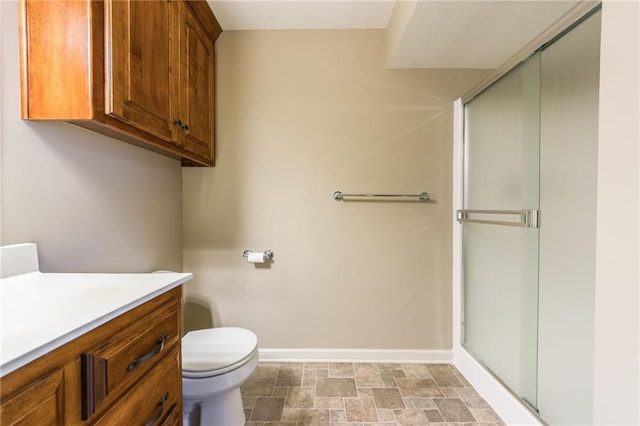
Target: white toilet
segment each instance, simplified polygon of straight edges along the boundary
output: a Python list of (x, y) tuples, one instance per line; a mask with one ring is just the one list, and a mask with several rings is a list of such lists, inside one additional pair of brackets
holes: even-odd
[(183, 426), (244, 426), (245, 418), (240, 391), (240, 387), (252, 374), (258, 363), (257, 336), (252, 332), (243, 328), (229, 327), (219, 327), (188, 332), (182, 339), (182, 376), (183, 398)]

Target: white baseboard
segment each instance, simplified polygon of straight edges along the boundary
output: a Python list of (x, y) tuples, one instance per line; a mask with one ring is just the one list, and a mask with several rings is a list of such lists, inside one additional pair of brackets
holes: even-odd
[(453, 362), (453, 350), (399, 350), (377, 349), (297, 349), (259, 348), (260, 360), (264, 362), (355, 362), (388, 363), (423, 363), (432, 364), (439, 363), (448, 364)]

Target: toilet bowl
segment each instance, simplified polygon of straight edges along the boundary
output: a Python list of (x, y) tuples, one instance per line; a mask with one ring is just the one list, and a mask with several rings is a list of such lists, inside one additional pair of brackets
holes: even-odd
[(183, 425), (188, 426), (244, 426), (245, 418), (240, 391), (240, 387), (252, 374), (258, 363), (257, 338), (253, 332), (242, 328), (229, 327), (216, 328), (190, 331), (182, 339), (182, 376), (183, 398)]

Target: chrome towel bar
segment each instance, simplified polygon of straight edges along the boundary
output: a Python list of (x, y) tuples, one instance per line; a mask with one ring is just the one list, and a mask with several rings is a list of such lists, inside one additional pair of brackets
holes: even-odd
[[(529, 228), (540, 228), (540, 210), (534, 210), (457, 210), (457, 220), (462, 223), (474, 223), (500, 225), (509, 226)], [(519, 221), (487, 220), (489, 219), (470, 218), (469, 215), (515, 215), (519, 216)]]
[(335, 191), (332, 196), (334, 200), (339, 201), (343, 200), (346, 197), (354, 197), (377, 198), (418, 198), (417, 202), (418, 201), (423, 202), (427, 202), (430, 198), (430, 194), (426, 192), (423, 192), (419, 194), (345, 194), (340, 191)]

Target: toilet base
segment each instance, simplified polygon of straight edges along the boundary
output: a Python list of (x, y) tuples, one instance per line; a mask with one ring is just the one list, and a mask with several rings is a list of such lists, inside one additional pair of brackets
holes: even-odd
[[(183, 426), (243, 426), (245, 422), (245, 417), (240, 388), (238, 387), (229, 391), (195, 404), (184, 401), (183, 412)], [(207, 419), (205, 424), (201, 419)]]

